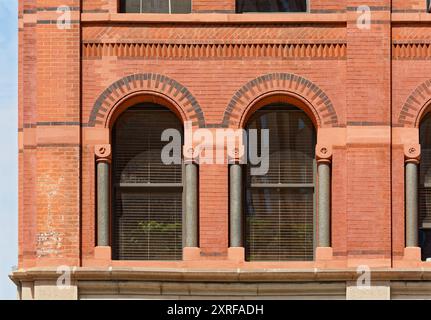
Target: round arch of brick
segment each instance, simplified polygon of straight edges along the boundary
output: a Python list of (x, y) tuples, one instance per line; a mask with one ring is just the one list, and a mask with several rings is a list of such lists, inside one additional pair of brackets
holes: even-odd
[(222, 126), (226, 127), (233, 126), (240, 127), (242, 122), (241, 120), (251, 107), (253, 105), (263, 97), (274, 94), (296, 97), (301, 100), (311, 109), (310, 111), (314, 116), (317, 127), (329, 126), (338, 127), (338, 117), (331, 101), (324, 91), (311, 81), (298, 75), (287, 73), (273, 73), (261, 76), (249, 82), (236, 92), (225, 110)]
[(419, 127), (420, 121), (422, 117), (426, 112), (431, 103), (431, 79), (424, 82), (415, 89), (409, 97), (408, 97), (401, 110), (398, 119), (398, 125), (406, 127)]
[(89, 120), (88, 126), (93, 127), (99, 125), (105, 125), (107, 117), (117, 105), (126, 98), (140, 93), (150, 95), (153, 93), (156, 96), (163, 97), (177, 105), (186, 116), (187, 120), (192, 121), (193, 126), (205, 127), (205, 119), (201, 107), (195, 98), (186, 87), (174, 80), (166, 76), (153, 73), (147, 73), (143, 74), (136, 74), (125, 77), (111, 84), (97, 99), (92, 109)]

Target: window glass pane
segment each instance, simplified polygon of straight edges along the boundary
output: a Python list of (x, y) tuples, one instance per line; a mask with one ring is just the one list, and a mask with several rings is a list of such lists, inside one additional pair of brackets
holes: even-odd
[(307, 12), (307, 0), (236, 0), (236, 9), (237, 13), (250, 12)]
[(145, 13), (169, 13), (169, 0), (143, 0), (142, 3), (142, 12)]
[[(113, 255), (115, 259), (126, 260), (182, 260), (182, 202), (183, 198), (181, 152), (183, 125), (175, 114), (168, 109), (154, 104), (141, 104), (127, 110), (117, 119), (113, 132), (113, 171), (112, 175), (113, 193), (113, 244)], [(162, 132), (167, 129), (176, 129), (179, 133), (179, 146), (176, 156), (179, 163), (166, 165), (161, 161), (162, 150), (169, 142), (161, 141)]]
[(258, 140), (260, 146), (260, 134), (262, 129), (269, 129), (269, 159), (269, 173), (263, 176), (251, 176), (251, 183), (313, 183), (314, 171), (313, 163), (315, 158), (314, 127), (307, 115), (302, 111), (294, 107), (292, 107), (288, 110), (276, 106), (274, 107), (269, 107), (259, 110), (249, 122), (248, 129), (258, 129)]
[(419, 170), (420, 173), (419, 178), (419, 224), (420, 228), (425, 228), (420, 231), (420, 243), (422, 250), (423, 258), (426, 259), (431, 257), (431, 230), (426, 230), (431, 228), (431, 114), (427, 114), (422, 121), (420, 127), (421, 160)]
[(260, 144), (260, 134), (262, 129), (269, 130), (269, 172), (262, 176), (252, 176), (250, 170), (253, 165), (247, 165), (246, 184), (246, 203), (245, 207), (246, 221), (246, 260), (251, 261), (308, 261), (313, 260), (314, 243), (314, 199), (315, 145), (316, 138), (314, 126), (309, 118), (302, 110), (290, 105), (273, 105), (258, 110), (249, 121), (247, 129), (257, 129)]
[(113, 251), (116, 259), (125, 260), (182, 260), (182, 196), (181, 192), (169, 191), (134, 191), (130, 189), (116, 192), (115, 205), (114, 235), (115, 239)]
[(247, 208), (246, 227), (248, 231), (246, 234), (246, 255), (248, 261), (309, 261), (313, 259), (313, 188), (298, 188), (294, 189), (286, 188), (254, 188), (247, 191)]
[(168, 128), (175, 129), (182, 133), (182, 125), (174, 113), (165, 108), (161, 107), (145, 105), (129, 108), (117, 121), (115, 131), (114, 145), (116, 156), (114, 164), (115, 180), (120, 183), (181, 183), (182, 179), (182, 168), (181, 164), (165, 165), (162, 161), (161, 156), (161, 152), (167, 142), (161, 141), (161, 136), (163, 131)]
[(425, 262), (427, 259), (431, 259), (431, 229), (421, 229), (419, 233), (419, 240), (422, 251), (422, 258)]
[(140, 13), (140, 6), (141, 0), (122, 0), (120, 6), (120, 12), (129, 13)]
[(191, 13), (191, 0), (122, 0), (120, 8), (121, 12), (130, 13), (140, 13), (138, 12), (147, 13)]
[(183, 0), (177, 0), (175, 1), (171, 1), (171, 7), (172, 13), (179, 13), (177, 14), (186, 13), (191, 13), (191, 1)]

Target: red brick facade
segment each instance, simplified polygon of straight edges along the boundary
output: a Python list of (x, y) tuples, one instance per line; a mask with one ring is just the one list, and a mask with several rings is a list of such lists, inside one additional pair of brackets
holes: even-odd
[[(19, 165), (19, 266), (25, 268), (64, 265), (89, 267), (101, 265), (153, 267), (246, 268), (347, 268), (363, 265), (385, 268), (430, 266), (426, 263), (405, 256), (404, 150), (419, 143), (418, 126), (431, 98), (431, 14), (427, 13), (425, 0), (372, 0), (370, 28), (359, 28), (357, 7), (371, 2), (359, 0), (310, 0), (310, 13), (292, 14), (235, 14), (235, 0), (194, 0), (191, 15), (141, 14), (118, 14), (116, 0), (20, 0), (19, 97), (19, 132), (20, 142)], [(117, 114), (135, 102), (154, 101), (174, 108), (183, 120), (191, 120), (194, 126), (213, 129), (242, 127), (245, 119), (260, 102), (293, 101), (307, 112), (316, 124), (318, 144), (332, 149), (331, 245), (334, 253), (322, 261), (274, 263), (247, 263), (228, 254), (228, 165), (202, 165), (199, 169), (199, 230), (200, 252), (186, 261), (157, 263), (98, 260), (95, 254), (95, 145), (110, 143), (110, 129)], [(71, 7), (71, 29), (58, 29), (56, 23), (60, 14), (56, 11), (59, 4)]]

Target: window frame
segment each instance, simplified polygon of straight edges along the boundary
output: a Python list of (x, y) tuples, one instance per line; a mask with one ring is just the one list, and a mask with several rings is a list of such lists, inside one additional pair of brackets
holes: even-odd
[[(248, 193), (252, 190), (262, 190), (274, 188), (275, 189), (279, 189), (279, 194), (281, 190), (302, 190), (300, 189), (310, 190), (312, 194), (312, 226), (313, 238), (312, 259), (314, 262), (317, 243), (317, 191), (318, 187), (317, 180), (318, 177), (316, 157), (314, 155), (312, 167), (313, 177), (313, 183), (252, 183), (249, 179), (249, 174), (248, 172), (249, 164), (243, 166), (242, 174), (243, 206), (243, 240), (245, 252), (245, 262), (282, 262), (297, 261), (306, 262), (311, 260), (250, 260), (248, 255), (247, 236), (248, 238), (247, 229), (248, 226), (247, 219), (248, 204), (247, 199)], [(313, 137), (312, 142), (314, 151), (317, 144), (317, 130), (309, 116), (303, 110), (292, 104), (286, 103), (275, 103), (266, 105), (256, 111), (248, 120), (245, 129), (247, 130), (250, 123), (254, 118), (258, 111), (268, 107), (272, 107), (276, 110), (277, 107), (290, 108), (294, 110), (302, 111), (310, 121), (313, 129)]]
[[(423, 222), (423, 206), (425, 205), (423, 202), (424, 196), (422, 193), (426, 194), (427, 189), (431, 191), (431, 182), (421, 181), (424, 177), (422, 176), (424, 168), (423, 169), (424, 161), (424, 154), (426, 149), (431, 149), (431, 140), (428, 146), (428, 148), (424, 148), (425, 145), (422, 140), (423, 134), (423, 126), (426, 125), (426, 122), (429, 122), (428, 126), (431, 126), (431, 113), (426, 113), (423, 117), (419, 125), (419, 142), (421, 146), (422, 152), (422, 156), (418, 168), (418, 219), (419, 247), (423, 248), (423, 243), (421, 243), (422, 238), (424, 233), (428, 233), (431, 232), (431, 222)], [(431, 258), (431, 257), (425, 257), (422, 249), (422, 259), (424, 262), (426, 258)], [(427, 168), (431, 169), (431, 161), (430, 161)], [(427, 240), (431, 242), (431, 239)], [(428, 244), (429, 247), (431, 244)]]
[[(185, 246), (186, 233), (185, 226), (185, 200), (186, 192), (185, 169), (185, 162), (182, 152), (181, 155), (181, 182), (177, 183), (122, 183), (116, 181), (116, 167), (115, 163), (116, 143), (115, 139), (117, 128), (117, 122), (121, 117), (123, 115), (120, 115), (111, 130), (112, 154), (112, 161), (110, 187), (111, 199), (111, 224), (110, 228), (112, 253), (112, 259), (118, 261), (148, 261), (152, 262), (157, 261), (183, 261), (183, 249)], [(116, 252), (117, 244), (119, 240), (116, 238), (120, 235), (116, 231), (117, 221), (116, 207), (117, 193), (127, 190), (126, 193), (150, 193), (161, 189), (168, 193), (176, 190), (181, 196), (181, 251), (180, 258), (178, 259), (161, 260), (151, 259), (121, 259), (119, 252)], [(147, 104), (146, 102), (134, 104), (122, 113), (124, 114), (130, 109), (140, 107), (144, 109), (150, 107), (159, 107), (171, 112), (176, 117), (182, 128), (184, 130), (184, 125), (181, 120), (174, 112), (167, 107), (162, 105), (149, 102)], [(184, 131), (182, 133), (182, 150), (184, 143)]]

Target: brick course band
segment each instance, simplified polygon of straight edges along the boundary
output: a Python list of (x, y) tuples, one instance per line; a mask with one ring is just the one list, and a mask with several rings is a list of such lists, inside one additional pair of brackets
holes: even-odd
[(174, 80), (166, 76), (153, 73), (147, 73), (143, 74), (136, 74), (125, 77), (111, 84), (99, 97), (96, 101), (91, 112), (88, 124), (89, 128), (106, 122), (103, 121), (116, 104), (123, 98), (133, 93), (146, 92), (156, 92), (168, 97), (176, 102), (181, 108), (190, 120), (191, 120), (201, 127), (205, 127), (205, 119), (201, 107), (195, 98), (185, 86)]
[(335, 127), (339, 126), (337, 114), (331, 101), (327, 95), (315, 84), (311, 81), (298, 75), (287, 73), (273, 73), (261, 76), (249, 82), (234, 94), (230, 102), (225, 110), (222, 125), (224, 127), (239, 125), (239, 119), (244, 113), (246, 109), (260, 97), (265, 94), (273, 92), (284, 92), (288, 95), (293, 93), (299, 96), (305, 100), (314, 108), (313, 112), (315, 113), (318, 126), (330, 126)]
[(431, 100), (431, 79), (424, 82), (416, 88), (413, 92), (407, 99), (402, 108), (398, 118), (398, 125), (408, 127), (418, 127), (421, 115), (423, 111), (429, 104)]

